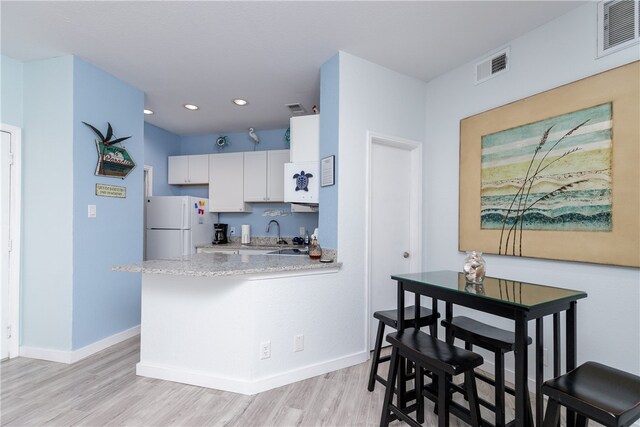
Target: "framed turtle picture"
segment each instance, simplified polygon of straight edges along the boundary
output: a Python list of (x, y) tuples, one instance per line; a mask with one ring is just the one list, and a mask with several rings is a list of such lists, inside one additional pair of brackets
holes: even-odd
[(640, 259), (640, 169), (637, 164), (640, 159), (640, 61), (632, 63), (463, 119), (460, 125), (460, 181), (459, 250), (511, 256), (542, 258), (639, 267)]

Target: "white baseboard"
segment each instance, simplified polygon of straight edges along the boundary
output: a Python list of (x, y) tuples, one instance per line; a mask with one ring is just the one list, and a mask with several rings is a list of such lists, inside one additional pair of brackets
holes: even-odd
[(252, 381), (215, 376), (203, 371), (193, 371), (175, 367), (141, 362), (136, 365), (136, 371), (137, 375), (210, 388), (248, 395), (251, 395), (313, 377), (361, 363), (366, 362), (369, 352), (360, 352), (340, 358), (303, 367)]
[(140, 327), (139, 325), (129, 329), (115, 334), (76, 350), (67, 351), (23, 346), (19, 347), (19, 356), (24, 357), (31, 358), (69, 364), (75, 363), (81, 360), (120, 342), (140, 334)]

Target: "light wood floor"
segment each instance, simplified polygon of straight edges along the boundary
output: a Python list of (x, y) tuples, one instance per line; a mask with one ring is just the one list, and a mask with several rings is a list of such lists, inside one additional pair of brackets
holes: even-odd
[[(370, 363), (365, 363), (255, 395), (247, 396), (165, 381), (135, 376), (135, 365), (139, 360), (139, 338), (135, 337), (72, 365), (22, 358), (18, 358), (3, 362), (0, 366), (1, 383), (0, 420), (2, 425), (59, 426), (76, 425), (91, 426), (116, 425), (139, 426), (207, 426), (212, 425), (249, 426), (379, 426), (384, 389), (378, 383), (373, 393), (366, 391)], [(434, 406), (427, 401), (426, 425), (434, 425), (438, 422), (432, 412)], [(481, 383), (478, 392), (490, 401), (493, 389)], [(513, 417), (513, 400), (507, 397), (507, 420)], [(466, 425), (452, 415), (451, 426)], [(483, 410), (483, 416), (493, 422), (491, 415)], [(399, 427), (400, 421), (391, 424)]]

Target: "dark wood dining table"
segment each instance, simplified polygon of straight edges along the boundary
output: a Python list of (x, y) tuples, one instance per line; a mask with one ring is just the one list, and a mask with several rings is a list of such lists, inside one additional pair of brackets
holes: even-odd
[[(421, 295), (432, 298), (432, 309), (434, 314), (438, 313), (438, 301), (445, 302), (445, 318), (451, 322), (454, 305), (466, 307), (478, 311), (513, 320), (516, 338), (515, 351), (515, 426), (532, 426), (534, 421), (530, 415), (528, 393), (528, 322), (535, 320), (536, 399), (535, 424), (541, 426), (543, 416), (543, 401), (540, 391), (543, 380), (544, 356), (544, 338), (543, 317), (553, 316), (553, 367), (554, 377), (561, 375), (561, 328), (560, 313), (565, 312), (565, 348), (566, 352), (565, 371), (575, 369), (577, 361), (577, 300), (588, 297), (586, 292), (487, 276), (480, 285), (467, 282), (463, 273), (451, 271), (426, 272), (391, 275), (397, 284), (398, 330), (404, 329), (405, 292), (415, 293), (415, 306), (419, 308)], [(404, 406), (405, 370), (401, 368), (398, 375), (399, 405)], [(574, 414), (567, 412), (567, 426), (574, 427)], [(416, 323), (420, 314), (416, 309)], [(437, 328), (433, 328), (432, 333), (437, 334)]]

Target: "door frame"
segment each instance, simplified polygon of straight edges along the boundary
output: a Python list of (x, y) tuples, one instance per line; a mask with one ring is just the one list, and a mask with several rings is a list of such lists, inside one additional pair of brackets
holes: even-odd
[(373, 315), (372, 308), (372, 276), (371, 271), (372, 259), (371, 234), (372, 230), (371, 215), (372, 188), (371, 184), (372, 172), (372, 144), (379, 144), (402, 149), (409, 151), (411, 156), (411, 172), (418, 178), (411, 181), (410, 212), (410, 271), (415, 272), (421, 271), (422, 265), (422, 203), (423, 197), (422, 193), (423, 183), (423, 144), (418, 141), (367, 131), (367, 140), (365, 152), (366, 164), (365, 211), (366, 218), (365, 223), (365, 285), (366, 301), (365, 334), (366, 352), (369, 353), (373, 343), (369, 342), (371, 333), (370, 331), (371, 319)]
[(21, 158), (21, 138), (22, 130), (20, 128), (2, 123), (0, 123), (0, 130), (11, 134), (11, 140), (13, 160), (11, 170), (10, 203), (10, 232), (12, 247), (10, 258), (9, 299), (11, 334), (8, 341), (9, 347), (9, 359), (19, 356), (20, 328), (20, 316), (21, 246), (22, 237), (21, 228), (21, 167), (22, 163)]

